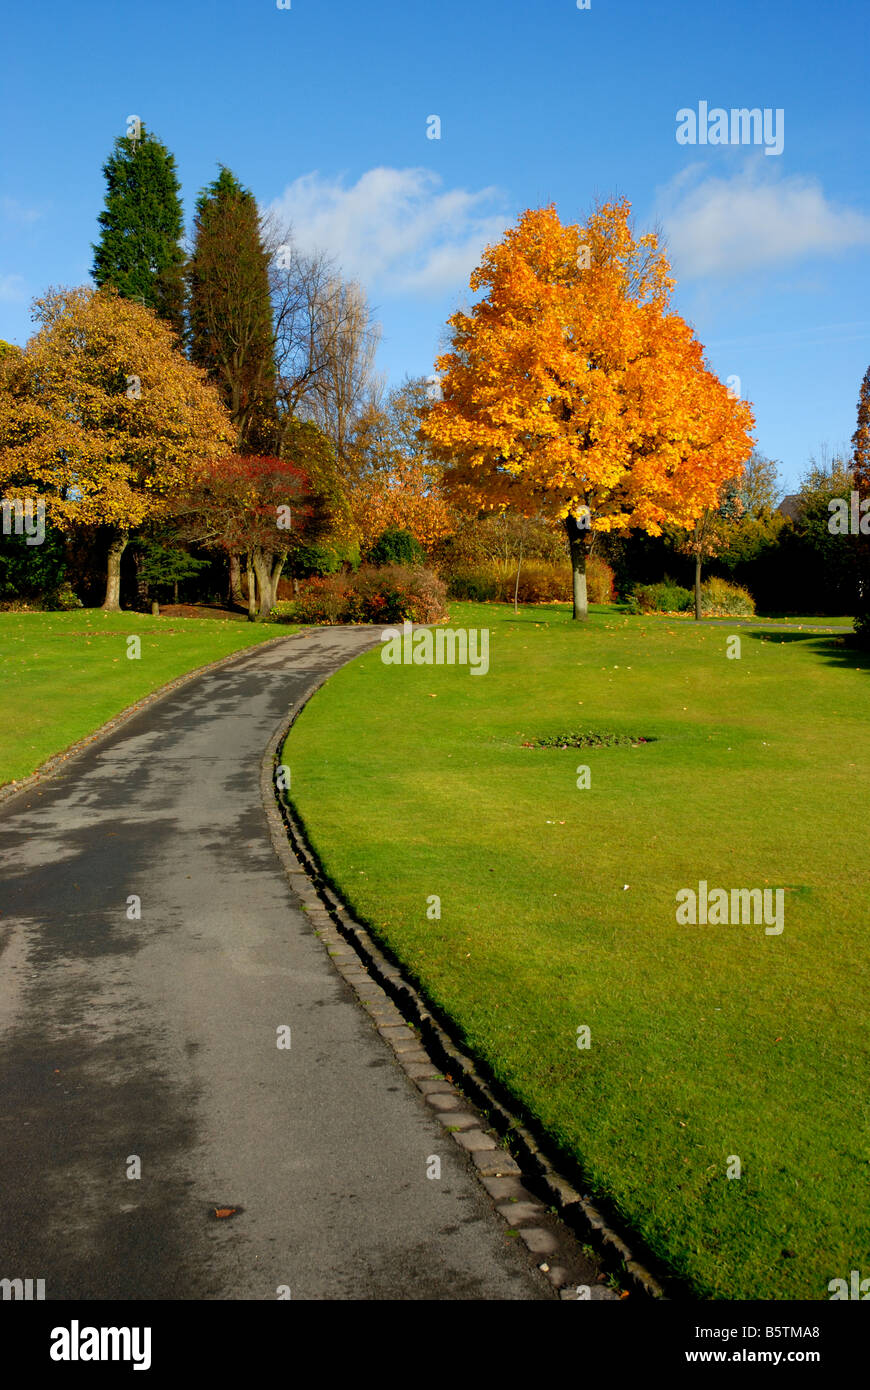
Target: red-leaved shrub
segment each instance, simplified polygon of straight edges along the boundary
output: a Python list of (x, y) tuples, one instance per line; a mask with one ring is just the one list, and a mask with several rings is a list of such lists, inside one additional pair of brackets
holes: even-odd
[(315, 624), (360, 623), (394, 624), (406, 620), (419, 623), (437, 622), (446, 617), (446, 587), (434, 572), (420, 567), (390, 566), (379, 567), (363, 566), (354, 574), (339, 574), (300, 582), (298, 596), (286, 608), (285, 616), (293, 621)]

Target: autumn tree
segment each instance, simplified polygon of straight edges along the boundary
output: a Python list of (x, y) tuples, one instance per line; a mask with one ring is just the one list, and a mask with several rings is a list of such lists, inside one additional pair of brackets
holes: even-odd
[(291, 417), (282, 425), (281, 442), (281, 457), (290, 461), (307, 479), (312, 512), (309, 530), (312, 538), (319, 543), (334, 547), (337, 551), (344, 551), (353, 535), (353, 520), (351, 507), (336, 460), (334, 447), (330, 439), (311, 421)]
[(201, 469), (189, 496), (188, 537), (199, 544), (231, 555), (244, 555), (247, 575), (249, 620), (267, 618), (277, 600), (278, 585), (289, 553), (303, 539), (316, 535), (323, 520), (305, 472), (297, 465), (276, 457), (231, 454)]
[(79, 526), (103, 526), (109, 537), (105, 609), (119, 609), (121, 558), (134, 529), (171, 513), (199, 464), (224, 454), (233, 441), (230, 421), (215, 390), (177, 348), (172, 330), (151, 310), (112, 291), (80, 288), (52, 291), (35, 303), (35, 318), (41, 326), (18, 357), (11, 359), (0, 397), (0, 489), (14, 478), (22, 496), (42, 496), (50, 521), (64, 531)]
[(737, 486), (737, 495), (741, 508), (741, 514), (751, 518), (774, 512), (783, 494), (783, 488), (780, 478), (778, 461), (765, 457), (758, 449), (753, 449), (745, 465)]
[[(336, 359), (355, 350), (353, 324), (359, 310), (354, 294), (348, 292), (331, 259), (321, 251), (303, 251), (294, 241), (291, 228), (278, 223), (271, 214), (263, 218), (262, 235), (268, 252), (278, 415), (279, 454), (285, 431), (296, 418), (317, 416), (322, 426), (329, 420), (329, 410), (317, 394), (317, 384), (325, 375), (336, 376)], [(366, 369), (362, 369), (363, 382), (367, 382)]]
[(174, 157), (141, 123), (131, 124), (131, 133), (115, 139), (113, 151), (102, 170), (107, 184), (105, 206), (98, 219), (101, 230), (99, 242), (94, 245), (93, 278), (98, 288), (113, 287), (123, 296), (153, 309), (180, 336), (183, 331), (184, 294), (183, 213)]
[(723, 485), (716, 506), (707, 506), (694, 523), (687, 534), (683, 533), (677, 544), (682, 553), (690, 555), (695, 561), (694, 588), (694, 614), (696, 621), (702, 618), (702, 567), (704, 561), (715, 557), (727, 548), (732, 538), (734, 526), (744, 512), (738, 481), (733, 479)]
[(421, 418), (427, 406), (429, 387), (425, 378), (409, 379), (391, 391), (383, 402), (371, 398), (358, 415), (346, 449), (346, 474), (349, 484), (350, 507), (363, 552), (387, 530), (406, 530), (427, 550), (431, 549), (454, 529), (455, 517), (444, 492), (441, 466), (434, 458), (421, 429)]
[(639, 529), (658, 536), (668, 524), (689, 529), (708, 506), (715, 506), (722, 483), (739, 472), (751, 449), (752, 414), (747, 404), (733, 399), (705, 364), (702, 347), (684, 320), (668, 308), (673, 279), (654, 233), (635, 238), (629, 226), (629, 203), (624, 200), (599, 206), (583, 226), (562, 225), (553, 206), (526, 212), (499, 244), (488, 248), (470, 280), (471, 290), (484, 292), (472, 309), (451, 316), (451, 350), (438, 358), (442, 399), (433, 403), (422, 421), (424, 432), (446, 463), (445, 475), (455, 500), (467, 506), (548, 515), (565, 527), (572, 561), (575, 620), (587, 616), (585, 566), (595, 533)]
[(228, 169), (222, 166), (218, 178), (202, 192), (196, 203), (192, 254), (188, 269), (189, 295), (189, 343), (191, 360), (204, 369), (220, 391), (237, 434), (237, 448), (240, 453), (272, 452), (275, 442), (276, 416), (276, 378), (269, 272), (269, 249), (265, 246), (256, 200)]
[[(24, 515), (18, 523), (16, 503), (23, 507), (29, 498), (32, 505), (39, 502), (40, 491), (29, 477), (22, 461), (17, 466), (3, 454), (3, 427), (0, 423), (0, 504), (6, 503), (13, 512), (6, 525), (0, 528), (0, 599), (27, 596), (56, 596), (67, 576), (64, 538), (61, 532), (49, 523), (44, 525), (44, 535), (41, 544), (32, 544), (33, 527), (39, 525), (38, 514), (31, 511), (29, 528), (23, 527)], [(14, 402), (25, 400), (28, 376), (23, 351), (17, 346), (0, 340), (0, 422)]]
[(852, 439), (852, 460), (856, 488), (870, 495), (870, 366), (862, 379), (859, 398), (856, 429)]
[(319, 332), (322, 338), (322, 362), (299, 400), (299, 413), (315, 422), (332, 441), (339, 467), (349, 473), (349, 444), (361, 411), (370, 396), (374, 382), (374, 363), (379, 333), (362, 287), (355, 283), (333, 278), (327, 282), (319, 314)]

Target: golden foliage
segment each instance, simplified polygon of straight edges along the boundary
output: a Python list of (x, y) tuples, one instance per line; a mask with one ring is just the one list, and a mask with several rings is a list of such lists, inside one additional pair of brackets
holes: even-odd
[(425, 412), (421, 431), (448, 466), (445, 475), (454, 498), (469, 507), (510, 508), (529, 515), (546, 511), (556, 521), (588, 506), (594, 531), (637, 527), (657, 536), (666, 524), (687, 527), (717, 499), (722, 483), (738, 474), (752, 447), (753, 414), (747, 404), (732, 398), (704, 361), (702, 346), (683, 319), (668, 308), (673, 281), (654, 234), (634, 238), (629, 225), (630, 204), (626, 200), (602, 205), (583, 226), (562, 224), (553, 206), (526, 212), (500, 243), (487, 249), (469, 284), (485, 293), (470, 311), (451, 316), (452, 349), (437, 360), (443, 397)]
[(404, 467), (370, 477), (363, 486), (355, 488), (351, 497), (352, 514), (362, 548), (367, 549), (388, 528), (408, 530), (427, 550), (450, 533), (454, 525), (451, 510), (441, 491), (424, 468), (419, 464), (407, 463)]
[(428, 550), (455, 528), (455, 518), (444, 492), (441, 466), (430, 457), (420, 436), (419, 407), (426, 398), (423, 380), (410, 381), (391, 392), (386, 408), (371, 404), (360, 413), (348, 451), (347, 497), (357, 538), (364, 552), (389, 527), (408, 531)]
[(235, 437), (217, 392), (179, 351), (173, 333), (152, 311), (109, 290), (81, 288), (50, 292), (35, 304), (41, 326), (20, 355), (3, 360), (0, 396), (0, 489), (15, 487), (20, 495), (43, 495), (50, 518), (56, 525), (103, 524), (127, 530), (168, 511), (171, 499), (186, 490), (195, 469), (231, 450)]

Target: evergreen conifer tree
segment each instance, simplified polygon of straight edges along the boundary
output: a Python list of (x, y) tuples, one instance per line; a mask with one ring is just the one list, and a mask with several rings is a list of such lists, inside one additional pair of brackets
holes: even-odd
[(105, 208), (98, 218), (101, 230), (99, 242), (95, 244), (92, 274), (98, 287), (113, 286), (121, 295), (150, 307), (179, 334), (183, 335), (184, 287), (183, 215), (174, 157), (161, 142), (147, 132), (144, 125), (136, 125), (133, 133), (118, 137), (103, 170), (107, 185)]
[(256, 200), (223, 165), (217, 179), (202, 192), (197, 202), (194, 229), (194, 247), (188, 271), (189, 297), (189, 342), (191, 359), (206, 370), (220, 390), (238, 433), (239, 454), (269, 453), (274, 447), (276, 432), (276, 376), (269, 271), (270, 255), (263, 239)]

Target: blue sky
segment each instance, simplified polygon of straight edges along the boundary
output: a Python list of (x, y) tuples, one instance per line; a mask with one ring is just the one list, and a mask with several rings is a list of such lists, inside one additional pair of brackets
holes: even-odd
[[(272, 0), (144, 0), (135, 5), (45, 0), (7, 12), (0, 101), (4, 139), (0, 165), (0, 337), (23, 343), (30, 333), (29, 300), (47, 286), (87, 282), (104, 190), (101, 166), (130, 114), (136, 114), (176, 155), (188, 220), (197, 194), (224, 162), (268, 205), (290, 220), (302, 244), (323, 246), (365, 286), (384, 327), (378, 365), (391, 381), (431, 371), (447, 314), (468, 298), (467, 278), (482, 249), (527, 207), (554, 201), (564, 221), (580, 220), (598, 197), (628, 196), (639, 231), (658, 223), (665, 234), (678, 282), (674, 306), (692, 322), (719, 376), (735, 376), (756, 410), (758, 447), (779, 460), (791, 485), (824, 442), (834, 450), (852, 435), (860, 380), (870, 360), (870, 310), (867, 305), (870, 222), (866, 168), (868, 21), (867, 0), (694, 0), (592, 0), (588, 11), (567, 0), (296, 0), (284, 11)], [(763, 145), (677, 144), (677, 111), (707, 107), (783, 110), (784, 151), (766, 156)], [(427, 117), (440, 117), (441, 139), (427, 139)]]

